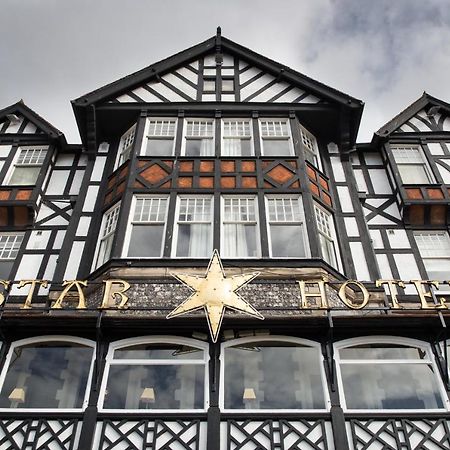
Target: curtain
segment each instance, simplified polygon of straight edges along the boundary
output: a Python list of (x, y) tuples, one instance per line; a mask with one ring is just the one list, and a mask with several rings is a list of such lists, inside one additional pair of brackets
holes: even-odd
[(222, 155), (225, 156), (242, 156), (242, 152), (241, 139), (231, 138), (227, 138), (223, 140), (223, 144)]
[(255, 256), (250, 254), (249, 243), (247, 242), (246, 229), (246, 225), (240, 224), (224, 224), (224, 242), (223, 257), (242, 257)]
[(211, 252), (211, 224), (192, 224), (189, 226), (190, 230), (189, 251), (189, 257), (210, 257), (209, 253)]

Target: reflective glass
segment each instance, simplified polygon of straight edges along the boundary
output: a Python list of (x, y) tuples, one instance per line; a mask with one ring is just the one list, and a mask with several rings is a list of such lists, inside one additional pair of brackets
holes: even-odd
[(205, 372), (204, 365), (111, 365), (105, 394), (104, 409), (204, 409), (204, 376)]
[(341, 370), (346, 404), (348, 409), (435, 409), (445, 407), (439, 391), (437, 379), (430, 366), (426, 364), (404, 364), (400, 363), (378, 364), (341, 364)]
[(114, 359), (149, 359), (153, 360), (158, 359), (174, 359), (178, 360), (183, 359), (203, 359), (204, 351), (200, 349), (180, 344), (150, 344), (140, 344), (119, 349), (114, 351)]
[(302, 230), (301, 226), (289, 225), (271, 225), (271, 234), (272, 256), (275, 257), (305, 257), (306, 255)]
[(349, 348), (340, 349), (339, 354), (341, 359), (348, 359), (363, 360), (372, 359), (376, 360), (385, 359), (404, 359), (409, 360), (426, 359), (426, 352), (418, 348), (404, 346), (392, 344), (365, 344), (363, 345), (356, 346)]
[(0, 408), (47, 408), (51, 409), (64, 408), (81, 408), (84, 400), (93, 352), (93, 348), (63, 342), (55, 343), (32, 344), (15, 348), (12, 355), (4, 383), (0, 393)]
[(273, 139), (263, 139), (263, 156), (288, 156), (292, 155), (290, 145), (288, 139), (279, 139), (281, 140)]
[(128, 256), (137, 257), (160, 257), (161, 253), (163, 238), (164, 224), (159, 225), (133, 225), (130, 243), (128, 251)]
[(319, 350), (314, 348), (298, 346), (290, 343), (274, 342), (254, 342), (240, 346), (225, 348), (224, 387), (224, 406), (228, 409), (321, 409), (325, 408), (324, 392), (321, 375)]
[(173, 138), (163, 139), (151, 138), (147, 138), (147, 145), (145, 151), (145, 156), (172, 156), (173, 152)]

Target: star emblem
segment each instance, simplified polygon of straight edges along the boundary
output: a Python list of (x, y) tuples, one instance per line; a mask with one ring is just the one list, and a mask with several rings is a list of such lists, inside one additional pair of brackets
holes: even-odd
[(213, 342), (217, 342), (222, 321), (227, 308), (250, 315), (253, 317), (263, 320), (263, 316), (236, 292), (260, 274), (256, 272), (240, 275), (236, 275), (226, 278), (219, 255), (217, 250), (214, 250), (213, 254), (204, 277), (186, 274), (171, 274), (181, 282), (194, 291), (191, 296), (167, 315), (167, 319), (173, 318), (199, 309), (204, 308)]

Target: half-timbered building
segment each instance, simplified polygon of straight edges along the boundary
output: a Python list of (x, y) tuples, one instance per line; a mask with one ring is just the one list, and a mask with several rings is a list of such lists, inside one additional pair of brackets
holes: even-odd
[(450, 296), (450, 105), (426, 93), (375, 133), (371, 143), (355, 143), (364, 103), (222, 37), (219, 28), (215, 37), (72, 101), (82, 144), (68, 144), (63, 134), (21, 101), (0, 111), (0, 448), (30, 450), (189, 449), (193, 450), (282, 449), (433, 449), (450, 449), (450, 392), (447, 347), (448, 300)]

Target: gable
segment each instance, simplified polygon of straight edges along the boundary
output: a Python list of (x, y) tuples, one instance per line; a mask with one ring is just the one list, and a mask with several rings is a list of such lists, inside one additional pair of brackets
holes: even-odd
[(218, 101), (229, 102), (306, 103), (312, 104), (321, 102), (322, 100), (308, 91), (283, 80), (281, 75), (277, 77), (272, 75), (241, 58), (225, 53), (220, 64), (216, 64), (216, 54), (205, 55), (163, 75), (155, 75), (145, 82), (109, 100), (110, 103), (196, 102), (214, 102)]
[(35, 124), (30, 120), (21, 114), (16, 113), (14, 114), (9, 114), (3, 117), (0, 117), (0, 134), (40, 134), (44, 132)]
[(445, 131), (450, 131), (450, 117), (437, 108), (437, 111), (432, 111), (432, 108), (427, 110), (423, 109), (415, 114), (396, 129), (393, 133), (416, 132)]

